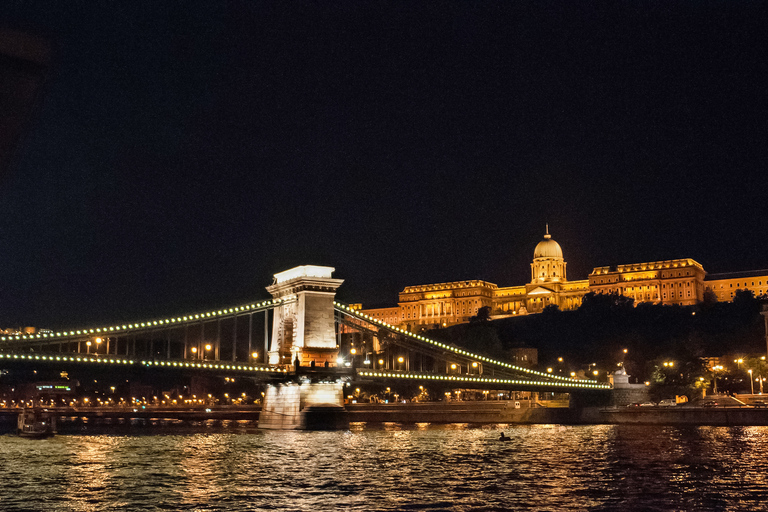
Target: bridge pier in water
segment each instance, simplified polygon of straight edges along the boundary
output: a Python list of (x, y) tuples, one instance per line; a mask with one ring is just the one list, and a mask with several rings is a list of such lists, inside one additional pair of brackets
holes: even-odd
[(349, 425), (348, 415), (343, 405), (343, 390), (344, 382), (291, 382), (268, 385), (259, 418), (259, 428), (268, 429), (285, 429), (330, 430), (347, 429)]
[(339, 348), (337, 341), (334, 308), (335, 293), (344, 280), (332, 278), (333, 267), (303, 265), (274, 275), (274, 283), (267, 288), (274, 298), (281, 300), (281, 305), (275, 309), (269, 359), (271, 365), (293, 365), (296, 369), (296, 381), (267, 385), (259, 420), (259, 428), (272, 429), (307, 429), (311, 430), (346, 429), (349, 425), (347, 413), (344, 407), (343, 383), (340, 376), (334, 379), (331, 375), (324, 375), (322, 380), (300, 376), (299, 367), (314, 367), (327, 368), (336, 367)]

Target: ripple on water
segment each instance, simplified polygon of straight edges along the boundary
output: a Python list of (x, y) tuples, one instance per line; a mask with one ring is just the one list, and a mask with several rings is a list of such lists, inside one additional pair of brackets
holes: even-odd
[[(157, 427), (162, 435), (147, 435), (148, 427), (142, 425), (140, 434), (109, 435), (95, 430), (85, 435), (61, 435), (41, 442), (4, 435), (0, 441), (0, 458), (4, 465), (0, 478), (0, 503), (3, 510), (330, 510), (381, 511), (408, 510), (707, 510), (758, 510), (768, 497), (764, 479), (768, 466), (768, 427), (700, 427), (582, 426), (575, 427), (502, 425), (482, 428), (465, 425), (357, 425), (347, 432), (243, 431), (235, 422), (213, 426), (200, 424), (195, 432), (185, 425), (183, 435), (174, 434), (164, 426)], [(513, 439), (503, 444), (496, 441), (500, 429)]]

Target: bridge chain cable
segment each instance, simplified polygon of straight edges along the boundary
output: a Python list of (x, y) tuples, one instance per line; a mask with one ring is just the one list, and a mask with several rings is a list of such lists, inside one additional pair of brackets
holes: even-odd
[(44, 332), (33, 334), (23, 334), (19, 333), (0, 336), (0, 347), (33, 346), (50, 343), (59, 343), (65, 341), (74, 341), (95, 336), (121, 335), (195, 324), (205, 321), (221, 318), (262, 312), (295, 301), (295, 298), (290, 300), (280, 299), (272, 299), (265, 301), (200, 313), (177, 316), (140, 322), (125, 323), (102, 327), (63, 330), (52, 332)]
[[(440, 342), (395, 326), (354, 309), (344, 304), (334, 301), (334, 309), (343, 315), (379, 327), (399, 336), (402, 336), (426, 347), (441, 349), (463, 359), (481, 362), (491, 365), (499, 369), (527, 375), (537, 379), (542, 383), (549, 382), (557, 382), (563, 385), (573, 385), (577, 387), (594, 387), (600, 389), (607, 389), (611, 387), (606, 384), (600, 384), (595, 381), (574, 379), (567, 377), (558, 376), (522, 367), (470, 352), (458, 347)], [(367, 331), (375, 333), (375, 330), (364, 327)], [(455, 376), (442, 376), (446, 378)], [(378, 372), (390, 374), (390, 372)], [(393, 376), (403, 374), (391, 374)], [(421, 378), (428, 378), (423, 376)]]

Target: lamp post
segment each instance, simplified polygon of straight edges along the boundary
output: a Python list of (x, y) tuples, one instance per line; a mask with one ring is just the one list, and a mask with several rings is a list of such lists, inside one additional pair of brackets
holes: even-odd
[(754, 395), (754, 382), (752, 377), (753, 375), (753, 371), (754, 370), (750, 369), (748, 371), (750, 378), (751, 394)]
[(90, 352), (90, 348), (92, 344), (90, 340), (89, 339), (86, 343), (86, 348), (87, 346), (86, 353), (87, 354), (91, 353)]
[(207, 359), (208, 354), (212, 349), (212, 345), (210, 344), (206, 344), (204, 348), (205, 348), (204, 360)]
[(197, 351), (198, 351), (197, 347), (191, 347), (190, 351), (192, 352), (192, 358), (195, 359), (197, 358)]
[(712, 368), (713, 370), (713, 378), (714, 382), (713, 391), (716, 396), (717, 393), (717, 380), (716, 373), (717, 371), (722, 369), (723, 368), (721, 365), (717, 365)]

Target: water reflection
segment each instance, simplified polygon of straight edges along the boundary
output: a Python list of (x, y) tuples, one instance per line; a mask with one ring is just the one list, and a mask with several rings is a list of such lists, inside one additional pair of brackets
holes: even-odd
[[(690, 427), (509, 425), (355, 424), (347, 432), (260, 431), (239, 422), (202, 423), (173, 427), (161, 424), (137, 426), (138, 435), (111, 435), (88, 428), (94, 435), (62, 435), (41, 442), (4, 435), (0, 441), (0, 460), (4, 460), (4, 471), (0, 475), (0, 500), (3, 510), (64, 510), (85, 511), (111, 509), (265, 510), (529, 510), (757, 510), (768, 496), (763, 476), (768, 468), (768, 427)], [(497, 442), (500, 430), (512, 439), (508, 443)], [(183, 427), (184, 434), (173, 433)]]

